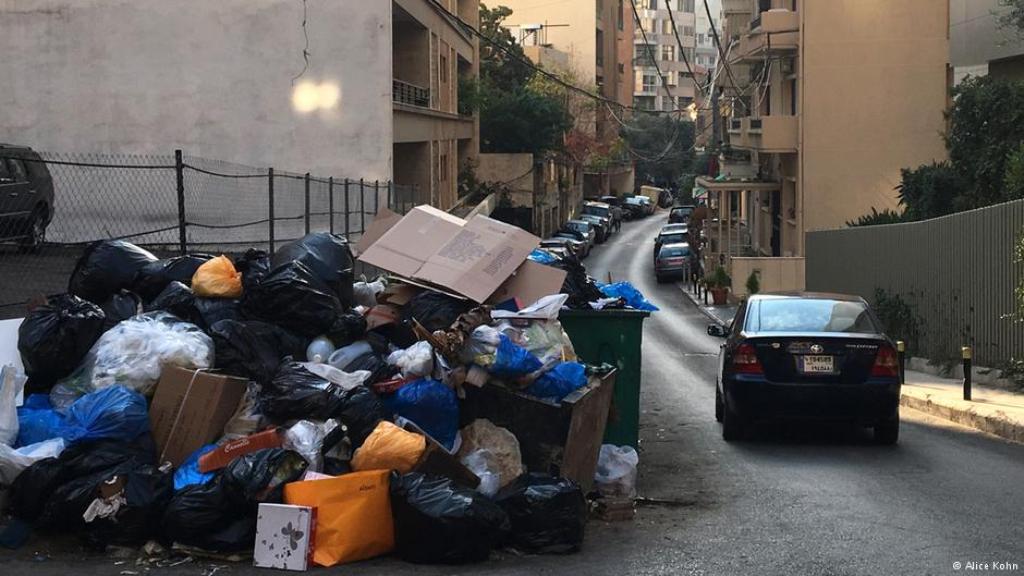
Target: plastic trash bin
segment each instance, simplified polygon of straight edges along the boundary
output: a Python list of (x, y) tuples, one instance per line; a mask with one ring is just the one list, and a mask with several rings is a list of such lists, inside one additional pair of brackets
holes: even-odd
[(558, 318), (571, 339), (576, 352), (583, 361), (592, 364), (607, 363), (618, 367), (611, 411), (603, 442), (618, 445), (638, 446), (643, 320), (650, 316), (650, 312), (634, 310), (562, 310)]

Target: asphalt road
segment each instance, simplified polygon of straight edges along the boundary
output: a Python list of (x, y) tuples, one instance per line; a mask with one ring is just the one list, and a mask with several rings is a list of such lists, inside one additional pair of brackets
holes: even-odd
[[(570, 556), (516, 556), (502, 552), (483, 564), (460, 567), (412, 566), (387, 557), (342, 568), (345, 574), (563, 574), (571, 572), (593, 575), (652, 574), (742, 575), (747, 574), (841, 575), (956, 574), (954, 563), (993, 563), (1017, 563), (1017, 569), (990, 572), (1024, 573), (1024, 448), (904, 408), (902, 438), (897, 447), (872, 446), (869, 432), (840, 427), (777, 427), (760, 430), (757, 440), (726, 445), (713, 418), (714, 378), (718, 341), (705, 335), (706, 318), (682, 295), (677, 285), (655, 283), (650, 268), (653, 236), (666, 217), (662, 215), (626, 225), (608, 244), (598, 247), (586, 263), (593, 276), (630, 280), (661, 309), (647, 321), (644, 335), (640, 491), (649, 501), (640, 505), (634, 522), (590, 522), (583, 552)], [(47, 541), (35, 541), (15, 554), (0, 552), (0, 574), (122, 574), (122, 570), (145, 572), (109, 557), (70, 551)], [(152, 569), (151, 574), (203, 574), (210, 568), (206, 564)], [(257, 573), (246, 565), (233, 565), (218, 574)]]

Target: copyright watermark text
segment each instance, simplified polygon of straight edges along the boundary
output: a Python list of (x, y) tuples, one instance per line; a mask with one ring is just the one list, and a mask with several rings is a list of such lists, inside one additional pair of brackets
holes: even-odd
[(952, 564), (953, 570), (967, 572), (1013, 572), (1020, 571), (1020, 564), (1015, 562), (995, 561), (977, 561), (969, 560), (967, 561), (954, 561)]

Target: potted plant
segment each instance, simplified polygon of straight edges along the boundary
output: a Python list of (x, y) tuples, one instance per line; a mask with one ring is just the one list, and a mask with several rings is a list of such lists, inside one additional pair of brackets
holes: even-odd
[(757, 271), (753, 271), (748, 277), (746, 281), (746, 288), (748, 295), (752, 295), (756, 294), (760, 291), (760, 287), (759, 276)]
[(712, 295), (714, 305), (723, 305), (727, 303), (727, 295), (732, 283), (731, 278), (724, 268), (720, 264), (709, 277), (707, 277), (705, 281), (708, 289)]

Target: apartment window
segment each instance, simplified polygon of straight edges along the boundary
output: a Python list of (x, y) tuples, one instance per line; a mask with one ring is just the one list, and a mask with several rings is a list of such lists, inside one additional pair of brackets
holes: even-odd
[(676, 60), (675, 55), (675, 45), (661, 45), (661, 60), (671, 62)]
[(691, 13), (695, 12), (695, 0), (678, 0), (678, 10), (682, 12), (687, 12)]
[(704, 45), (705, 43), (705, 39), (706, 37), (704, 33), (698, 33), (697, 36), (697, 44), (700, 45)]
[(668, 86), (678, 86), (678, 72), (674, 70), (669, 70), (666, 75), (666, 81)]
[(663, 100), (663, 106), (662, 110), (667, 111), (676, 110), (676, 101), (675, 97), (665, 97)]
[(439, 67), (440, 83), (448, 83), (449, 79), (448, 59), (446, 55), (441, 54), (439, 57)]
[(618, 3), (617, 26), (617, 29), (621, 31), (624, 30), (624, 4), (623, 0), (619, 0)]
[(695, 37), (695, 30), (694, 26), (684, 25), (680, 27), (682, 37)]
[(653, 46), (640, 44), (635, 46), (634, 61), (634, 66), (649, 67), (654, 66), (654, 61), (652, 57), (652, 52)]
[(673, 29), (671, 20), (667, 19), (661, 20), (661, 33), (665, 35), (671, 35)]
[(596, 30), (596, 62), (597, 66), (603, 66), (604, 60), (604, 45), (603, 30)]
[(652, 92), (656, 90), (657, 84), (657, 76), (652, 74), (644, 74), (642, 82), (643, 92)]
[(620, 62), (619, 62), (617, 66), (618, 66), (618, 73), (620, 74), (624, 74), (624, 64)]
[(645, 110), (653, 110), (655, 105), (655, 96), (635, 96), (633, 102), (635, 108)]
[(657, 10), (657, 0), (640, 0), (637, 4), (639, 9)]

